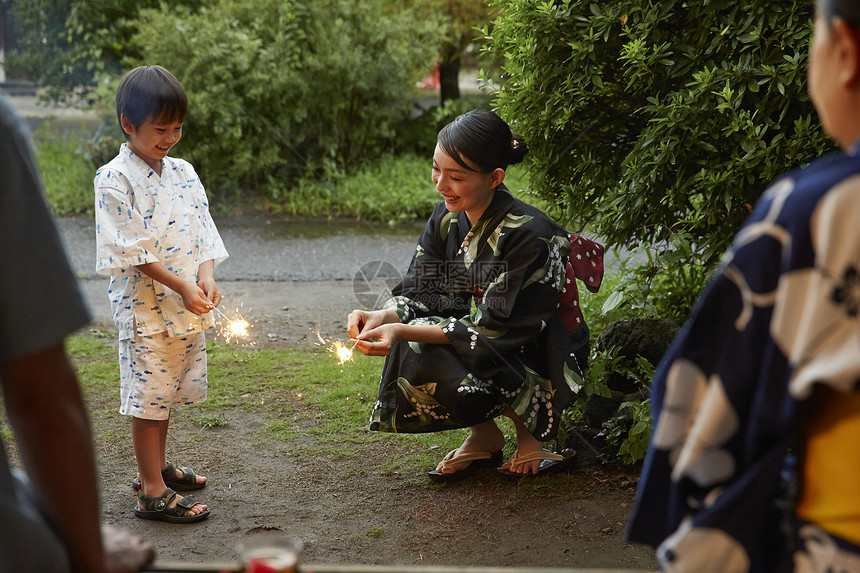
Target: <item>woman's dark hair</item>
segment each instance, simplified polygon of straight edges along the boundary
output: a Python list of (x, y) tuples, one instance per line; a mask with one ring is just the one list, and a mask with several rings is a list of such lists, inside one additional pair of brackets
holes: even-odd
[(121, 128), (123, 114), (137, 129), (148, 120), (162, 120), (167, 123), (184, 121), (187, 109), (187, 96), (177, 79), (166, 69), (158, 65), (136, 67), (125, 74), (119, 83), (116, 96), (116, 112)]
[(838, 17), (844, 19), (850, 26), (855, 28), (860, 27), (860, 1), (856, 0), (818, 0), (817, 5), (819, 11), (825, 18), (829, 22)]
[(459, 116), (438, 133), (437, 141), (443, 151), (463, 167), (471, 171), (476, 171), (463, 160), (467, 159), (477, 166), (480, 172), (489, 173), (498, 168), (505, 169), (509, 166), (521, 162), (528, 151), (528, 147), (519, 134), (513, 133), (507, 123), (494, 112), (483, 109), (476, 109)]

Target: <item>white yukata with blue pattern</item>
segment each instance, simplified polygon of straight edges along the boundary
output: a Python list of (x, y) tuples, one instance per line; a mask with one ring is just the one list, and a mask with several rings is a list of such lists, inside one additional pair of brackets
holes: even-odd
[(183, 279), (196, 283), (199, 264), (211, 260), (218, 264), (228, 256), (210, 213), (205, 190), (191, 164), (181, 159), (165, 157), (160, 177), (123, 142), (118, 156), (98, 170), (94, 181), (97, 249), (97, 273), (111, 276), (108, 293), (120, 342), (119, 351), (122, 403), (120, 413), (148, 419), (166, 419), (173, 404), (200, 402), (206, 398), (206, 362), (204, 330), (215, 324), (209, 313), (199, 317), (186, 309), (179, 294), (139, 271), (137, 265), (160, 262)]

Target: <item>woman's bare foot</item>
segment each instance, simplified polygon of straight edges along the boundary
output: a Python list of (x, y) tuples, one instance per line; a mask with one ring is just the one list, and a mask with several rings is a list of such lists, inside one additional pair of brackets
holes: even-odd
[[(532, 436), (520, 419), (511, 409), (504, 414), (513, 421), (516, 430), (517, 440), (517, 449), (515, 453), (515, 457), (524, 457), (531, 453), (543, 450), (543, 443)], [(535, 460), (530, 462), (513, 465), (511, 459), (502, 465), (502, 468), (516, 473), (529, 474), (527, 473), (536, 474), (541, 460)]]
[[(471, 427), (469, 435), (461, 446), (456, 450), (458, 454), (480, 452), (484, 452), (493, 453), (499, 451), (504, 447), (505, 441), (504, 435), (492, 419), (490, 421)], [(452, 464), (444, 464), (440, 461), (435, 470), (440, 473), (451, 473), (462, 470), (472, 463), (471, 460)]]

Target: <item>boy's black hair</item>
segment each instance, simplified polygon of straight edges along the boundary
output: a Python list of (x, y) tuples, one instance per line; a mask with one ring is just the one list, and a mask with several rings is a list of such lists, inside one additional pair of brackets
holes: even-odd
[[(187, 111), (187, 96), (179, 82), (169, 71), (158, 65), (136, 67), (125, 74), (118, 85), (116, 96), (116, 114), (122, 130), (122, 115), (126, 117), (134, 127), (138, 128), (148, 120), (160, 120), (166, 123), (183, 122)], [(123, 130), (127, 139), (129, 135)]]
[(521, 162), (529, 148), (519, 135), (511, 131), (507, 123), (494, 112), (484, 109), (476, 109), (459, 116), (439, 132), (437, 140), (442, 150), (464, 168), (472, 171), (476, 170), (465, 163), (464, 158), (475, 164), (480, 172), (490, 173), (498, 168), (505, 169), (510, 165)]

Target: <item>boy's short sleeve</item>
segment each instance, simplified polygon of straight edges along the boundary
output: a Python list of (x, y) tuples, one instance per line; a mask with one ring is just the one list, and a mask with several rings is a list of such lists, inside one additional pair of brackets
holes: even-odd
[(131, 185), (121, 171), (109, 164), (99, 169), (94, 180), (96, 233), (96, 272), (105, 275), (122, 275), (124, 271), (140, 265), (160, 261), (155, 253), (158, 248), (158, 239), (148, 226), (140, 212), (132, 207), (129, 197)]

